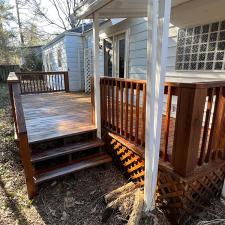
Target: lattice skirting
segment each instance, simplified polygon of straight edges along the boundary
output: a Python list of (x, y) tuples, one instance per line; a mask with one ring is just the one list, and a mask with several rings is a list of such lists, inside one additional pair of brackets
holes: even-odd
[[(211, 199), (220, 196), (225, 175), (225, 163), (220, 163), (213, 167), (207, 168), (203, 171), (196, 174), (186, 179), (183, 178), (174, 172), (168, 164), (160, 162), (158, 177), (158, 184), (156, 196), (156, 202), (158, 206), (164, 210), (173, 221), (173, 224), (183, 224), (187, 217), (191, 215), (195, 215), (203, 209), (210, 203)], [(132, 151), (121, 142), (111, 136), (107, 135), (107, 131), (103, 130), (103, 138), (106, 143), (106, 149), (113, 157), (116, 164), (121, 167), (130, 180), (131, 180), (142, 185), (144, 184), (144, 158)]]

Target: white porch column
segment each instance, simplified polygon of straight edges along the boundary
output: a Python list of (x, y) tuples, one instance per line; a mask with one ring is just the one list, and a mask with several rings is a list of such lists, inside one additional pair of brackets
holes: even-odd
[(97, 128), (97, 137), (100, 138), (101, 138), (101, 120), (100, 101), (100, 83), (99, 64), (99, 17), (98, 13), (94, 13), (93, 18), (93, 59), (94, 71), (93, 69), (94, 75), (94, 81), (95, 105), (95, 124)]
[(165, 75), (167, 54), (168, 44), (168, 37), (170, 18), (171, 4), (171, 0), (148, 0), (148, 30), (147, 53), (148, 60), (147, 65), (147, 88), (146, 111), (146, 126), (145, 149), (145, 175), (144, 198), (146, 206), (146, 210), (153, 210), (155, 206), (155, 201), (154, 201), (157, 182), (158, 167), (159, 159), (160, 141), (161, 131), (161, 127), (163, 104), (163, 98)]

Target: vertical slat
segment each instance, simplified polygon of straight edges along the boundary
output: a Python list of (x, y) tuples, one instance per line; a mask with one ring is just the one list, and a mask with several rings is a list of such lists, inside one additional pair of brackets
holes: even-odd
[(108, 126), (110, 129), (112, 124), (111, 121), (111, 106), (110, 108), (111, 102), (110, 90), (111, 86), (110, 83), (111, 83), (109, 79), (107, 83), (108, 91), (107, 95), (108, 97)]
[(120, 134), (123, 135), (123, 103), (124, 105), (123, 100), (123, 81), (120, 81)]
[(119, 107), (119, 92), (118, 83), (119, 83), (116, 79), (116, 132), (119, 133), (119, 111), (118, 113)]
[(101, 90), (102, 88), (102, 117), (103, 125), (105, 126), (106, 125), (106, 121), (105, 114), (106, 109), (105, 105), (106, 101), (105, 88), (105, 81), (103, 78), (101, 83), (102, 85)]
[(25, 75), (24, 74), (23, 79), (24, 80), (26, 87), (26, 92), (29, 93), (29, 88), (28, 81)]
[(207, 148), (208, 133), (209, 129), (210, 120), (212, 108), (213, 98), (213, 89), (210, 89), (209, 92), (207, 104), (206, 114), (204, 127), (202, 139), (200, 155), (198, 164), (200, 165), (204, 162)]
[(36, 87), (36, 81), (35, 77), (36, 79), (36, 75), (33, 80), (33, 84), (34, 92), (36, 93), (37, 92)]
[(66, 92), (69, 92), (69, 81), (68, 72), (64, 72), (64, 87)]
[(111, 83), (112, 97), (112, 107), (111, 105), (112, 111), (112, 128), (114, 131), (115, 123), (115, 118), (113, 117), (115, 117), (114, 113), (115, 115), (114, 108), (114, 81), (113, 79)]
[(109, 119), (108, 114), (108, 109), (109, 111), (108, 106), (108, 99), (109, 101), (108, 96), (108, 81), (106, 78), (105, 83), (105, 91), (106, 99), (105, 106), (106, 110), (105, 114), (106, 122), (106, 126), (109, 127), (109, 122), (108, 117)]
[(36, 87), (36, 92), (39, 92), (39, 88), (38, 75), (35, 77)]
[[(102, 79), (100, 79), (100, 89), (101, 103), (101, 122), (103, 128), (104, 126), (104, 80)], [(91, 78), (91, 86), (93, 81), (94, 81), (92, 77)], [(91, 94), (92, 96), (92, 92), (91, 90)]]
[(146, 109), (146, 85), (144, 82), (143, 86), (143, 90), (142, 101), (142, 122), (141, 126), (142, 124), (141, 137), (141, 145), (144, 146), (145, 140), (145, 125)]
[(128, 93), (128, 81), (126, 81), (125, 84), (125, 129), (124, 127), (125, 131), (125, 137), (128, 138), (128, 132), (129, 134), (128, 129), (128, 105), (129, 107), (128, 103), (129, 99), (128, 96), (129, 98)]
[(213, 157), (215, 157), (215, 155), (213, 155), (213, 150), (215, 139), (219, 137), (216, 137), (216, 128), (215, 130), (217, 123), (217, 116), (220, 116), (218, 115), (217, 115), (219, 103), (219, 97), (221, 94), (221, 88), (215, 88), (214, 90), (216, 95), (216, 99), (215, 101), (213, 117), (211, 127), (209, 139), (208, 148), (205, 160), (205, 162), (209, 162), (212, 158)]
[(135, 133), (135, 140), (136, 144), (138, 144), (139, 136), (139, 117), (140, 101), (140, 85), (141, 84), (137, 83), (136, 88), (136, 118)]
[(61, 90), (59, 88), (59, 75), (58, 74), (54, 75), (56, 76), (56, 87), (57, 91)]
[(133, 135), (133, 97), (134, 95), (133, 82), (131, 82), (131, 88), (130, 93), (131, 91), (130, 98), (130, 134), (129, 136), (131, 141), (132, 141)]
[(63, 82), (64, 74), (61, 74), (60, 79), (60, 90), (63, 91)]
[(163, 148), (162, 157), (164, 161), (167, 161), (167, 154), (168, 144), (169, 134), (170, 118), (171, 111), (172, 95), (171, 86), (168, 86), (167, 100), (166, 107), (165, 125), (164, 138), (164, 143)]

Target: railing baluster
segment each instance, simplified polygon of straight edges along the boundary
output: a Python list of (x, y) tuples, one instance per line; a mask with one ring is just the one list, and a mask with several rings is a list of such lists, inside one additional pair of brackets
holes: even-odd
[(111, 83), (112, 95), (112, 107), (111, 105), (112, 111), (112, 130), (114, 130), (115, 124), (114, 113), (115, 115), (114, 110), (114, 82), (112, 79)]
[(216, 132), (215, 127), (216, 129), (216, 124), (217, 114), (219, 102), (219, 98), (221, 90), (220, 88), (215, 88), (214, 91), (216, 99), (215, 98), (214, 109), (212, 121), (210, 132), (210, 134), (208, 144), (208, 148), (205, 160), (205, 162), (210, 162), (208, 161), (212, 160), (212, 156), (215, 160), (214, 150), (213, 148), (214, 146), (215, 136)]
[(126, 80), (125, 85), (125, 129), (124, 127), (125, 131), (125, 137), (128, 138), (128, 83)]
[(171, 111), (172, 95), (172, 87), (170, 86), (168, 86), (167, 100), (166, 105), (166, 109), (165, 124), (164, 139), (164, 143), (163, 148), (162, 157), (164, 161), (167, 161), (168, 158), (167, 157), (168, 142), (169, 136), (170, 117)]
[(204, 162), (207, 148), (207, 143), (209, 131), (210, 120), (212, 108), (213, 98), (213, 89), (210, 89), (209, 92), (207, 104), (206, 114), (205, 119), (205, 123), (203, 133), (201, 146), (201, 150), (198, 164), (200, 165)]
[(110, 105), (111, 101), (110, 96), (110, 89), (111, 85), (110, 84), (110, 80), (108, 80), (107, 85), (108, 91), (107, 96), (108, 94), (108, 107), (107, 105), (108, 109), (108, 127), (111, 128), (111, 110)]
[(145, 142), (145, 125), (146, 109), (146, 85), (144, 82), (143, 86), (142, 101), (142, 124), (141, 139), (141, 145), (144, 146)]
[(118, 83), (119, 83), (116, 79), (116, 132), (119, 133), (119, 111), (118, 113), (119, 107), (119, 96)]
[(130, 141), (132, 141), (133, 137), (133, 97), (134, 95), (133, 82), (130, 83), (131, 87), (130, 102), (130, 133), (129, 138), (130, 136)]
[(140, 101), (140, 85), (141, 84), (137, 83), (136, 88), (136, 118), (135, 133), (135, 140), (136, 144), (138, 144), (139, 136), (139, 117)]
[(120, 81), (120, 134), (123, 135), (123, 103), (124, 105), (123, 100), (123, 81)]

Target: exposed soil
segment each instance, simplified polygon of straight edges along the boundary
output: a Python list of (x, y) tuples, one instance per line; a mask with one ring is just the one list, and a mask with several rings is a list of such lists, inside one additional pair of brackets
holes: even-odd
[[(25, 182), (23, 171), (19, 158), (18, 150), (14, 143), (14, 138), (13, 123), (11, 117), (11, 110), (8, 95), (7, 84), (0, 84), (0, 225), (12, 225), (16, 224), (23, 225), (76, 225), (97, 225), (101, 224), (102, 214), (105, 208), (105, 204), (102, 197), (107, 193), (123, 185), (127, 182), (119, 170), (112, 165), (107, 165), (94, 168), (80, 172), (56, 182), (47, 183), (41, 186), (38, 196), (31, 201), (27, 198)], [(215, 200), (212, 205), (196, 218), (188, 221), (185, 225), (221, 224), (225, 224), (225, 211), (225, 200)], [(122, 213), (117, 212), (111, 217), (107, 223), (109, 225), (115, 225), (126, 224), (132, 207), (132, 201), (126, 199), (121, 207)], [(140, 225), (170, 225), (162, 211), (156, 209), (155, 211), (145, 216), (141, 220)], [(212, 221), (207, 223), (201, 221), (208, 221)]]

